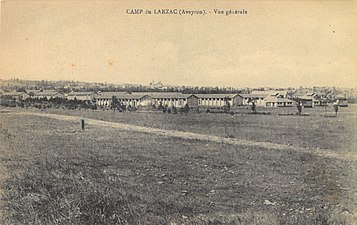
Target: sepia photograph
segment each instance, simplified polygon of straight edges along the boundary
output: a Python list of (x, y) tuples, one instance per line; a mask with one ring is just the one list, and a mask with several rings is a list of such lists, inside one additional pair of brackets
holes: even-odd
[(357, 225), (357, 0), (270, 1), (196, 0), (0, 0), (0, 224), (51, 225), (111, 224), (130, 225), (216, 225), (227, 224), (236, 225)]

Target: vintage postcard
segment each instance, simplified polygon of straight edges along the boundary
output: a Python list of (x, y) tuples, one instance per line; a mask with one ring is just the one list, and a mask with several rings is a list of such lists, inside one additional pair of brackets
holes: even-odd
[(0, 224), (278, 224), (357, 224), (357, 63), (357, 1), (253, 1), (133, 0), (1, 0), (0, 41)]

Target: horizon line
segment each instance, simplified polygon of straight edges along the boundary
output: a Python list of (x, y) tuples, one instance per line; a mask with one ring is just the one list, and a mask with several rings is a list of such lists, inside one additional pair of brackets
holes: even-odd
[[(285, 87), (281, 86), (280, 87), (266, 86), (258, 86), (252, 87), (247, 86), (243, 87), (225, 86), (212, 86), (190, 85), (182, 85), (184, 84), (177, 85), (169, 84), (165, 84), (161, 81), (156, 81), (162, 83), (164, 87), (180, 87), (193, 88), (197, 87), (202, 88), (223, 88), (244, 89), (258, 89), (262, 88), (277, 89), (286, 89), (313, 88), (317, 87), (320, 88), (324, 88), (322, 87), (330, 88), (351, 89), (357, 89), (357, 86), (353, 87), (346, 87), (334, 85), (335, 86), (325, 85), (302, 85)], [(39, 81), (56, 82), (80, 82), (92, 84), (118, 85), (139, 85), (148, 87), (151, 84), (135, 83), (118, 83), (106, 81), (93, 81), (73, 80), (59, 79), (55, 80), (47, 79), (26, 79), (15, 77), (7, 79), (0, 78), (0, 80), (5, 81), (16, 81), (16, 80), (20, 81), (41, 82)]]

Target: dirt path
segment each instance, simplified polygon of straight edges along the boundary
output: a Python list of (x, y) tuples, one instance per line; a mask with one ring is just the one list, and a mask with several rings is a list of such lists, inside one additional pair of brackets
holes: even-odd
[[(171, 130), (167, 130), (140, 126), (122, 123), (115, 122), (111, 122), (99, 120), (94, 119), (84, 118), (87, 125), (110, 127), (122, 130), (139, 132), (165, 136), (175, 137), (184, 139), (189, 140), (196, 140), (212, 142), (226, 144), (242, 146), (249, 146), (253, 147), (277, 150), (293, 150), (301, 152), (311, 153), (322, 157), (326, 157), (350, 161), (357, 161), (357, 154), (349, 152), (336, 152), (332, 150), (326, 149), (311, 149), (288, 145), (265, 142), (250, 141), (248, 140), (232, 138), (228, 138), (211, 135), (201, 134), (189, 132)], [(81, 117), (75, 116), (71, 116), (54, 114), (50, 114), (27, 112), (18, 112), (17, 114), (38, 116), (50, 118), (59, 120), (68, 121), (78, 121), (79, 123)]]

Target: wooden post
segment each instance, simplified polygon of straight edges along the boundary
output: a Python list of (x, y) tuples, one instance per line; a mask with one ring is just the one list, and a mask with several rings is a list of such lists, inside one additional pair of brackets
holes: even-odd
[(83, 131), (85, 127), (85, 123), (83, 118), (81, 118), (81, 128)]

